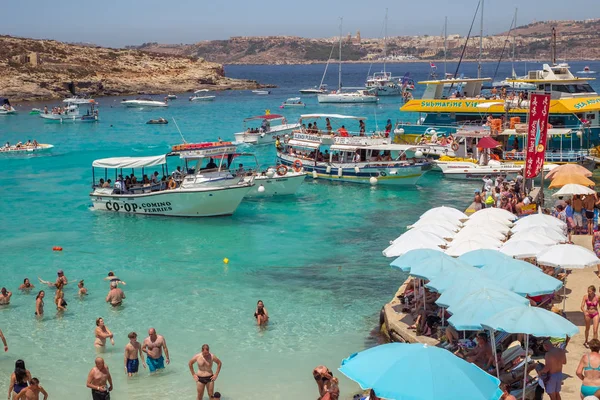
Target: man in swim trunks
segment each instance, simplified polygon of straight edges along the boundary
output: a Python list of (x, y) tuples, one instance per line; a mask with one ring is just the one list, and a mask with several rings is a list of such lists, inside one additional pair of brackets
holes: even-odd
[(108, 302), (114, 307), (121, 306), (122, 302), (126, 297), (124, 293), (121, 289), (117, 287), (117, 282), (111, 282), (110, 284), (111, 288), (106, 298), (106, 302)]
[(29, 386), (21, 390), (14, 398), (14, 400), (20, 399), (21, 400), (39, 400), (39, 395), (40, 393), (44, 395), (44, 400), (48, 399), (48, 394), (39, 384), (38, 378), (33, 377), (29, 383)]
[(110, 391), (114, 389), (111, 375), (108, 368), (105, 364), (103, 358), (97, 357), (95, 360), (95, 365), (88, 374), (86, 386), (92, 390), (92, 400), (110, 400)]
[(538, 373), (539, 377), (546, 373), (545, 379), (543, 377), (545, 389), (551, 400), (561, 400), (560, 392), (563, 378), (562, 367), (567, 363), (565, 351), (554, 346), (552, 344), (549, 340), (545, 340), (543, 346), (546, 351), (545, 358), (545, 367)]
[(0, 289), (0, 305), (9, 305), (12, 294), (13, 293), (9, 291), (4, 287)]
[[(202, 400), (205, 387), (206, 388), (209, 399), (213, 399), (214, 389), (214, 384), (220, 372), (222, 366), (222, 362), (210, 352), (208, 344), (203, 344), (201, 353), (196, 354), (189, 362), (188, 364), (191, 374), (196, 382), (197, 390), (197, 400)], [(212, 367), (213, 363), (217, 363), (217, 371), (213, 374)], [(198, 369), (197, 373), (194, 372), (194, 363), (197, 363)]]
[(141, 345), (137, 340), (137, 335), (134, 331), (128, 334), (130, 341), (125, 347), (125, 355), (124, 359), (125, 365), (125, 370), (129, 377), (130, 377), (137, 373), (139, 368), (139, 363), (138, 354), (142, 361), (143, 367), (146, 368), (146, 365), (144, 361), (143, 356)]
[(593, 235), (594, 217), (595, 212), (594, 211), (595, 205), (598, 200), (596, 193), (592, 195), (586, 195), (583, 199), (583, 207), (586, 219), (587, 219), (587, 235)]
[(167, 366), (170, 363), (169, 354), (166, 342), (163, 336), (156, 334), (155, 328), (150, 328), (148, 332), (149, 336), (144, 341), (142, 345), (142, 351), (148, 355), (146, 360), (150, 373), (152, 373), (159, 369), (165, 369), (164, 363), (165, 361), (162, 354), (164, 348)]

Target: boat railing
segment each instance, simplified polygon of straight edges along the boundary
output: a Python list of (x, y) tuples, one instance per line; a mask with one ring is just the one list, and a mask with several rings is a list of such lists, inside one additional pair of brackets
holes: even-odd
[[(583, 160), (588, 154), (588, 150), (564, 150), (562, 151), (546, 151), (544, 157), (545, 161), (550, 162), (574, 162)], [(526, 157), (526, 152), (522, 151), (521, 152), (513, 151), (503, 151), (503, 159), (508, 160), (515, 160), (524, 161)]]

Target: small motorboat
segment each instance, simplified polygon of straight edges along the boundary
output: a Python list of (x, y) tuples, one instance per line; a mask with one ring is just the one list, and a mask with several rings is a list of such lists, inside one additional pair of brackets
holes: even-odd
[(318, 87), (305, 89), (301, 89), (299, 92), (302, 94), (309, 94), (313, 95), (320, 94), (324, 94), (328, 93), (328, 89), (326, 84), (323, 84)]
[(161, 118), (149, 120), (146, 124), (168, 124), (168, 120), (165, 120), (167, 119), (161, 117)]
[(12, 106), (7, 98), (0, 98), (0, 115), (5, 115), (16, 114), (16, 109)]
[(167, 99), (172, 100), (177, 99), (177, 95), (169, 94), (167, 95)]
[(589, 66), (585, 66), (583, 70), (581, 71), (577, 71), (577, 74), (595, 74), (596, 72), (597, 71), (592, 71)]
[(38, 108), (32, 108), (32, 110), (28, 113), (31, 115), (38, 115), (44, 111)]
[(305, 103), (303, 103), (299, 97), (294, 97), (296, 98), (290, 98), (285, 101), (281, 104), (280, 108), (303, 107), (307, 106), (306, 105)]
[(251, 92), (257, 95), (269, 95), (271, 92), (268, 90), (254, 90)]
[(139, 108), (148, 107), (168, 107), (167, 101), (161, 102), (162, 101), (153, 100), (150, 98), (138, 98), (131, 100), (124, 100), (120, 103), (126, 107), (134, 108), (133, 107)]
[(211, 95), (206, 95), (204, 94), (210, 91), (207, 89), (199, 89), (201, 90), (197, 90), (194, 92), (194, 96), (189, 97), (189, 101), (213, 101), (216, 97), (217, 96)]
[(41, 152), (50, 151), (54, 146), (50, 144), (41, 144), (34, 140), (33, 143), (29, 140), (27, 143), (23, 143), (19, 142), (15, 145), (11, 145), (7, 142), (4, 146), (0, 147), (0, 154), (30, 154), (36, 152)]

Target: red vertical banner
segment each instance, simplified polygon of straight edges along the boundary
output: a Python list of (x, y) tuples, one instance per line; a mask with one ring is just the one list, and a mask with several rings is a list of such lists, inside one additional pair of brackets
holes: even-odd
[(527, 141), (527, 149), (525, 169), (525, 178), (535, 178), (542, 170), (544, 162), (547, 138), (548, 120), (550, 101), (550, 94), (530, 94), (530, 106)]

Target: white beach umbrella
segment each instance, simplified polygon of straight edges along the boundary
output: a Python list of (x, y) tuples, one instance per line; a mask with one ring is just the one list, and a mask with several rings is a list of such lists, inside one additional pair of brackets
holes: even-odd
[(516, 234), (528, 230), (536, 230), (539, 232), (546, 230), (552, 230), (558, 233), (564, 234), (566, 230), (566, 226), (562, 227), (558, 225), (541, 220), (532, 220), (531, 222), (525, 223), (519, 225), (515, 225), (515, 226), (511, 228), (511, 233)]
[(595, 192), (595, 190), (580, 184), (566, 184), (562, 188), (552, 195), (552, 197), (561, 197), (577, 195), (593, 195)]
[(501, 232), (499, 232), (490, 227), (472, 227), (468, 226), (463, 228), (457, 233), (455, 235), (453, 239), (458, 239), (466, 237), (476, 237), (479, 235), (483, 235), (490, 236), (498, 240), (506, 240), (506, 235)]
[(530, 226), (557, 226), (561, 228), (565, 227), (566, 223), (557, 218), (550, 215), (542, 214), (539, 213), (524, 217), (515, 223), (515, 227), (521, 227), (518, 229), (523, 229), (523, 227)]
[(519, 258), (528, 258), (535, 257), (542, 251), (548, 248), (549, 246), (540, 243), (523, 240), (518, 240), (514, 241), (508, 241), (498, 250), (502, 253), (512, 257)]
[(424, 232), (431, 233), (439, 237), (446, 239), (451, 239), (455, 237), (457, 233), (453, 230), (448, 229), (448, 228), (437, 225), (426, 225), (418, 227), (409, 230), (407, 233), (411, 231), (420, 231)]
[(456, 238), (448, 244), (448, 248), (455, 247), (461, 243), (468, 242), (479, 242), (485, 245), (491, 245), (497, 248), (503, 245), (502, 241), (491, 236), (483, 234), (472, 236), (465, 236), (461, 238)]
[(509, 239), (506, 243), (518, 241), (526, 241), (539, 243), (548, 246), (558, 244), (561, 240), (554, 239), (544, 235), (543, 230), (538, 233), (533, 233), (530, 231), (523, 234), (516, 234)]
[(431, 232), (424, 231), (419, 229), (412, 229), (407, 231), (392, 242), (391, 244), (399, 243), (408, 241), (427, 242), (437, 245), (444, 246), (448, 243), (441, 237)]
[(446, 254), (455, 257), (461, 256), (461, 255), (471, 251), (482, 249), (495, 249), (499, 248), (488, 243), (482, 242), (483, 241), (469, 240), (471, 241), (466, 241), (459, 243), (454, 246), (450, 247), (446, 250)]
[(424, 220), (419, 220), (412, 225), (407, 227), (412, 229), (421, 227), (426, 226), (440, 226), (453, 231), (458, 232), (461, 226), (456, 225), (456, 224), (446, 220), (442, 220), (422, 219)]
[(430, 216), (423, 217), (418, 219), (413, 225), (416, 226), (420, 224), (425, 224), (423, 223), (429, 224), (432, 222), (440, 221), (444, 221), (449, 222), (456, 226), (462, 226), (464, 225), (462, 221), (458, 218), (452, 216), (446, 215), (435, 216), (429, 215)]
[(511, 227), (514, 225), (512, 221), (506, 218), (499, 214), (488, 213), (480, 214), (474, 213), (464, 224), (466, 227), (474, 223), (500, 223), (506, 226)]
[(463, 220), (467, 220), (469, 218), (466, 214), (459, 210), (455, 208), (451, 207), (441, 206), (442, 207), (437, 207), (430, 209), (421, 215), (420, 219), (421, 218), (432, 217), (430, 216), (437, 217), (443, 215), (451, 216), (457, 219)]
[(412, 239), (401, 240), (389, 246), (382, 252), (385, 257), (398, 257), (411, 250), (422, 249), (429, 249), (442, 251), (438, 244), (440, 239), (434, 235), (428, 234), (422, 232), (423, 235), (427, 235), (428, 239), (421, 241), (417, 240), (413, 237)]
[(593, 251), (587, 249), (581, 246), (570, 244), (557, 244), (544, 250), (537, 255), (538, 264), (563, 268), (564, 269), (580, 269), (594, 266), (600, 264), (600, 261)]
[(485, 221), (473, 221), (467, 226), (473, 228), (485, 230), (492, 230), (506, 235), (510, 232), (511, 228), (499, 222), (495, 221), (483, 222)]
[(472, 214), (470, 218), (471, 218), (476, 215), (487, 214), (492, 214), (494, 215), (501, 216), (506, 219), (513, 221), (517, 219), (517, 216), (510, 212), (506, 210), (499, 208), (484, 208)]
[(557, 231), (553, 229), (542, 229), (535, 227), (530, 227), (530, 228), (516, 232), (511, 237), (511, 239), (521, 238), (519, 239), (524, 240), (528, 240), (529, 235), (537, 235), (541, 234), (545, 236), (555, 240), (558, 242), (563, 242), (567, 241), (567, 236), (563, 233)]

